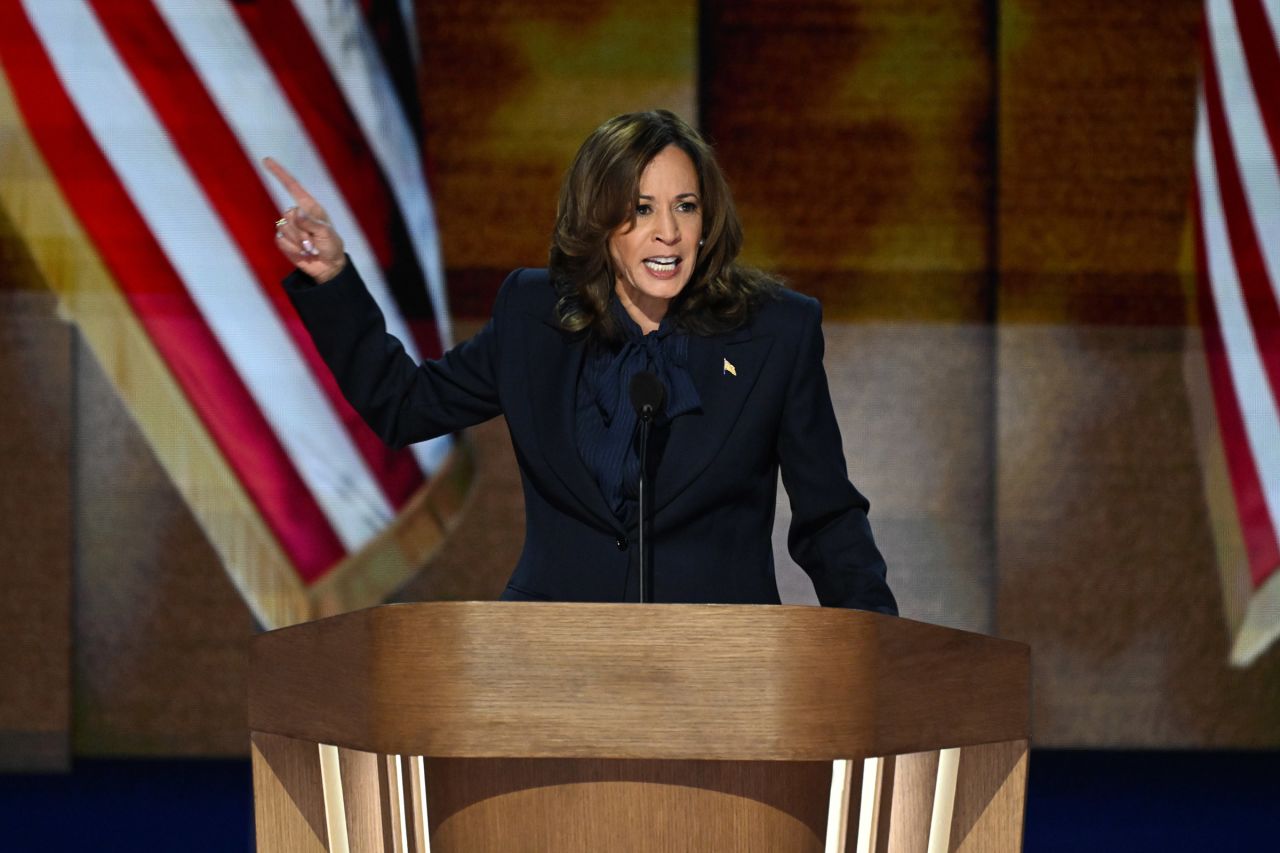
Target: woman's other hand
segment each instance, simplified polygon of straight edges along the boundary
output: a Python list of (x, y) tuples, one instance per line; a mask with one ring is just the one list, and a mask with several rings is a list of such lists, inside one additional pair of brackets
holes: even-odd
[(345, 267), (345, 257), (342, 239), (331, 225), (324, 209), (289, 172), (274, 159), (268, 157), (263, 160), (264, 167), (275, 177), (294, 200), (295, 206), (283, 212), (277, 221), (275, 239), (277, 247), (298, 269), (321, 284), (335, 277)]

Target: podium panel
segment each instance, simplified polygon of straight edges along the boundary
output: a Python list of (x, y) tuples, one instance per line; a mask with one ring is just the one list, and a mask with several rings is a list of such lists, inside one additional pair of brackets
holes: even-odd
[(1020, 849), (1029, 721), (1029, 653), (1024, 645), (877, 614), (806, 607), (505, 603), (395, 604), (269, 632), (255, 640), (249, 693), (259, 850), (494, 851), (927, 851)]

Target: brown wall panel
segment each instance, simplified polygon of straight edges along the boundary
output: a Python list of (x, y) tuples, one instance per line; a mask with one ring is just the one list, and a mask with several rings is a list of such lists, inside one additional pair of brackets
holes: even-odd
[(57, 317), (56, 300), (43, 286), (0, 212), (0, 369), (0, 528), (0, 589), (0, 771), (58, 769), (70, 764), (71, 695), (71, 564), (72, 543), (71, 468), (72, 330)]
[(1276, 746), (1280, 741), (1280, 649), (1273, 648), (1245, 671), (1229, 668), (1230, 635), (1225, 621), (1184, 366), (1188, 353), (1187, 244), (1197, 63), (1198, 0), (1120, 4), (1093, 0), (1007, 0), (1001, 4), (999, 240), (1000, 251), (997, 517), (1000, 633), (1033, 645), (1036, 743), (1048, 746)]
[(1000, 5), (999, 156), (999, 258), (1002, 277), (999, 297), (1001, 320), (1049, 322), (1181, 322), (1183, 294), (1179, 273), (1184, 266), (1198, 54), (1197, 35), (1202, 5), (1198, 0), (1177, 0), (1116, 3), (1105, 0), (1003, 0)]
[(986, 2), (835, 2), (790, 4), (722, 1), (704, 3), (702, 105), (704, 128), (717, 144), (747, 228), (747, 259), (785, 274), (798, 288), (821, 296), (832, 319), (986, 321), (988, 312), (993, 162), (991, 16)]
[(242, 755), (247, 751), (246, 688), (248, 642), (257, 629), (249, 611), (183, 501), (160, 466), (135, 423), (87, 348), (80, 348), (77, 359), (75, 506), (76, 545), (75, 680), (75, 751), (82, 755)]
[(1280, 648), (1274, 647), (1246, 671), (1227, 667), (1231, 641), (1224, 619), (1183, 374), (1184, 330), (1013, 325), (1001, 328), (998, 624), (1001, 635), (1032, 644), (1035, 743), (1042, 746), (1255, 747), (1280, 745)]

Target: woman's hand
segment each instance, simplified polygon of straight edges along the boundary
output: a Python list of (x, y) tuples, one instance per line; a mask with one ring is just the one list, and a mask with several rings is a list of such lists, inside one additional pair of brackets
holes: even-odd
[(291, 174), (272, 158), (268, 157), (263, 160), (264, 167), (277, 178), (294, 200), (296, 205), (283, 213), (276, 224), (276, 246), (301, 271), (320, 283), (328, 281), (337, 275), (346, 264), (342, 239), (332, 227), (324, 210)]

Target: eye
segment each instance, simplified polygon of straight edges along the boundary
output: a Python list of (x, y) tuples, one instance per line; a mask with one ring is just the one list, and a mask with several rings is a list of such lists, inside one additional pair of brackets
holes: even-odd
[(677, 205), (677, 211), (683, 213), (695, 213), (698, 209), (697, 203), (692, 201), (684, 201)]
[(644, 216), (649, 214), (653, 211), (651, 205), (644, 203), (636, 204), (635, 210), (636, 216)]

